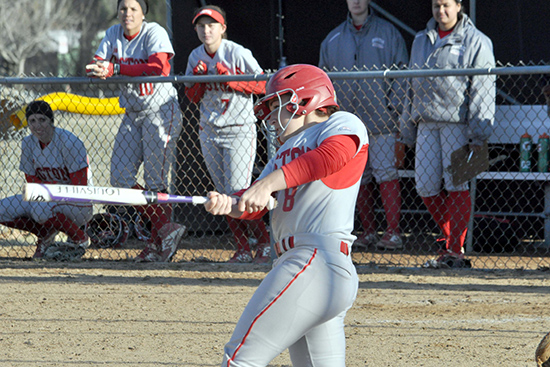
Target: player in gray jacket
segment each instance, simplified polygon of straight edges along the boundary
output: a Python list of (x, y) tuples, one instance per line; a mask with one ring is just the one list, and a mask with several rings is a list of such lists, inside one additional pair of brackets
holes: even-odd
[[(402, 84), (395, 80), (381, 79), (347, 79), (334, 81), (341, 109), (358, 115), (367, 126), (370, 140), (369, 159), (361, 184), (357, 207), (363, 228), (363, 235), (355, 242), (354, 246), (366, 247), (373, 245), (382, 249), (395, 250), (403, 247), (399, 227), (401, 204), (401, 198), (395, 154), (397, 126), (397, 120), (402, 109), (401, 102), (404, 92)], [(369, 11), (370, 0), (347, 0), (349, 13), (346, 20), (329, 33), (321, 45), (319, 66), (329, 71), (376, 70), (406, 66), (408, 59), (405, 43), (400, 33), (392, 24)], [(372, 180), (373, 175), (379, 185), (386, 216), (387, 227), (386, 232), (381, 239), (377, 236), (374, 218), (372, 191), (374, 187)]]
[[(467, 183), (454, 187), (450, 174), (443, 169), (450, 165), (451, 152), (467, 144), (474, 153), (480, 151), (484, 141), (491, 136), (495, 109), (495, 77), (483, 75), (414, 78), (410, 79), (410, 101), (404, 111), (400, 122), (403, 141), (410, 146), (416, 144), (415, 177), (417, 191), (445, 237), (446, 247), (440, 256), (426, 265), (437, 267), (445, 266), (466, 267), (470, 262), (464, 261), (463, 246), (471, 211), (471, 200)], [(432, 0), (433, 18), (428, 22), (427, 28), (416, 35), (411, 52), (410, 69), (454, 69), (495, 67), (495, 62), (491, 40), (476, 28), (468, 16), (463, 13), (461, 0)], [(443, 179), (445, 191), (440, 186)]]

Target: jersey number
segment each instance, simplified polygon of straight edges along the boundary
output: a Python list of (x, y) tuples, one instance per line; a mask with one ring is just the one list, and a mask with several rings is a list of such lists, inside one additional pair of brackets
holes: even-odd
[(229, 104), (230, 100), (228, 99), (221, 99), (222, 103), (223, 103), (224, 107), (222, 114), (223, 115), (225, 114), (229, 106)]
[(284, 212), (288, 212), (292, 210), (295, 202), (294, 197), (297, 191), (296, 188), (289, 188), (285, 190), (284, 191), (284, 199), (283, 206), (282, 208)]

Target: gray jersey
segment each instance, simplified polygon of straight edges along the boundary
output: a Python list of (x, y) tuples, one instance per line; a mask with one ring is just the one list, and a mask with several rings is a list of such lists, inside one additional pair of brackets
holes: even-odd
[(359, 118), (349, 112), (336, 112), (326, 122), (312, 126), (285, 142), (269, 162), (259, 178), (261, 179), (273, 171), (288, 163), (302, 154), (316, 148), (327, 138), (336, 135), (349, 135), (358, 136), (360, 143), (355, 158), (351, 161), (341, 170), (325, 178), (292, 188), (277, 192), (278, 205), (272, 212), (272, 232), (276, 242), (289, 236), (304, 235), (314, 235), (329, 236), (341, 241), (352, 243), (355, 238), (351, 233), (353, 229), (354, 221), (355, 206), (361, 177), (366, 159), (368, 140), (366, 128)]
[[(394, 66), (401, 67), (406, 65), (408, 61), (408, 56), (405, 43), (401, 33), (390, 23), (372, 14), (366, 20), (361, 29), (356, 29), (350, 17), (329, 33), (321, 45), (319, 67), (329, 71), (372, 70), (378, 70)], [(394, 80), (376, 79), (365, 79), (357, 80), (347, 79), (334, 81), (337, 92), (338, 102), (343, 110), (357, 114), (367, 126), (371, 134), (389, 133), (396, 130), (396, 114), (402, 110), (401, 100), (404, 94), (402, 83)]]
[(82, 169), (88, 166), (88, 159), (86, 149), (82, 141), (69, 131), (59, 128), (55, 128), (52, 140), (44, 149), (41, 148), (40, 143), (34, 135), (29, 135), (22, 140), (22, 150), (20, 166), (20, 170), (26, 174), (36, 176), (42, 183), (70, 184), (70, 180), (69, 173), (73, 173)]
[[(476, 144), (480, 144), (491, 135), (494, 118), (496, 89), (495, 84), (495, 76), (478, 75), (474, 76), (458, 76), (415, 78), (411, 78), (411, 104), (405, 111), (402, 117), (404, 125), (408, 119), (416, 123), (424, 121), (429, 122), (443, 122), (465, 124), (469, 125), (468, 137)], [(416, 35), (411, 52), (410, 69), (429, 69), (438, 68), (445, 69), (484, 68), (495, 67), (495, 62), (491, 40), (476, 28), (466, 14), (455, 27), (452, 33), (442, 39), (438, 35), (436, 21), (432, 18), (428, 23), (427, 28)]]
[[(200, 122), (202, 126), (206, 124), (218, 127), (224, 127), (238, 125), (252, 126), (257, 120), (253, 113), (253, 96), (228, 89), (219, 83), (207, 83), (206, 91), (201, 101), (200, 109), (201, 113)], [(207, 66), (207, 75), (217, 75), (216, 63), (220, 63), (227, 68), (230, 75), (247, 74), (261, 74), (263, 71), (249, 50), (230, 40), (222, 39), (221, 45), (212, 58), (202, 45), (193, 50), (189, 56), (185, 75), (193, 75), (193, 68), (202, 60)], [(189, 88), (194, 84), (186, 83)]]
[[(126, 65), (141, 64), (147, 63), (150, 56), (157, 53), (166, 53), (170, 54), (170, 58), (174, 56), (174, 51), (167, 33), (165, 29), (156, 23), (143, 22), (142, 28), (137, 36), (129, 41), (124, 36), (124, 30), (120, 24), (114, 25), (108, 29), (95, 55), (102, 59)], [(177, 98), (177, 92), (171, 83), (129, 83), (123, 87), (120, 99), (120, 106), (133, 111), (139, 111), (150, 108), (157, 109), (164, 104)]]

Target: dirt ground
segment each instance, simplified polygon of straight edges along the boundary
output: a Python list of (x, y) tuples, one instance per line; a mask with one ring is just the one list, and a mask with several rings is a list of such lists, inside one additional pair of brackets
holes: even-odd
[[(120, 366), (219, 366), (223, 348), (243, 308), (270, 267), (253, 265), (179, 263), (160, 265), (123, 262), (37, 263), (29, 261), (0, 261), (0, 366), (86, 366), (97, 365)], [(521, 366), (535, 366), (534, 355), (536, 347), (546, 332), (550, 331), (550, 317), (546, 315), (550, 307), (549, 273), (544, 271), (517, 271), (443, 270), (358, 267), (360, 275), (360, 290), (354, 306), (346, 316), (347, 367), (380, 366)], [(291, 365), (286, 351), (269, 365), (279, 367)]]

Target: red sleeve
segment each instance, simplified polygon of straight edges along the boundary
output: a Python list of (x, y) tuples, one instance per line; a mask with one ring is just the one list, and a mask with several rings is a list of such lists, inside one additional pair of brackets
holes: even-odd
[(69, 174), (71, 185), (80, 185), (85, 186), (87, 185), (87, 181), (88, 167), (85, 167), (78, 171)]
[(228, 87), (235, 91), (240, 92), (247, 94), (265, 94), (266, 81), (249, 81), (241, 82), (231, 81), (227, 83)]
[(133, 64), (135, 65), (120, 64), (120, 74), (128, 76), (154, 76), (168, 76), (170, 72), (171, 68), (169, 61), (171, 55), (169, 53), (161, 52), (152, 55), (148, 58), (148, 62), (144, 64)]
[(356, 136), (348, 135), (335, 135), (326, 139), (316, 148), (300, 156), (289, 163), (281, 167), (284, 173), (286, 182), (288, 188), (295, 187), (310, 182), (321, 179), (341, 170), (354, 156), (357, 152), (359, 141)]
[(29, 183), (41, 183), (41, 181), (37, 177), (33, 175), (25, 174), (26, 182)]
[(199, 103), (202, 98), (203, 97), (206, 90), (205, 85), (204, 83), (195, 83), (192, 88), (185, 87), (185, 93), (188, 98), (191, 102), (198, 103)]

